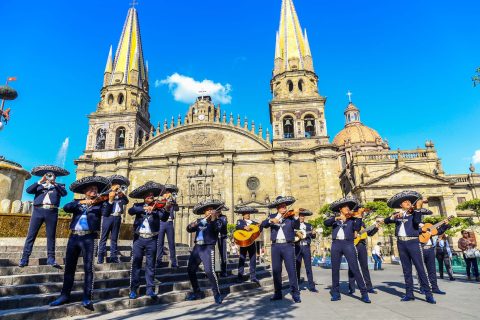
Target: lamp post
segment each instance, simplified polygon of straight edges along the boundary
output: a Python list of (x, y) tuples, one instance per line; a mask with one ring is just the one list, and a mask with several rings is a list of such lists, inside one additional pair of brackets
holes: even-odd
[(0, 99), (2, 99), (2, 102), (0, 108), (0, 132), (4, 127), (4, 123), (6, 125), (10, 118), (9, 113), (10, 109), (5, 109), (5, 101), (8, 100), (12, 100), (16, 99), (18, 95), (17, 91), (7, 85), (11, 81), (16, 81), (16, 77), (8, 77), (6, 83), (4, 86), (0, 86)]

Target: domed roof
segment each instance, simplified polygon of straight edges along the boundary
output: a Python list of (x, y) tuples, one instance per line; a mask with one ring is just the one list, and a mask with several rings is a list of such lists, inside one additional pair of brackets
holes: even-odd
[(353, 123), (347, 126), (337, 134), (333, 140), (333, 142), (336, 146), (341, 147), (345, 146), (347, 140), (351, 144), (376, 144), (378, 140), (381, 144), (383, 141), (377, 131), (371, 128), (366, 126), (359, 122)]

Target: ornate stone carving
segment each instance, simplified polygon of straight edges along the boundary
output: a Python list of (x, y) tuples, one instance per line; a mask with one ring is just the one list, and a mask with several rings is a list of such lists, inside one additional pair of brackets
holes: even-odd
[(260, 182), (258, 178), (256, 177), (249, 177), (247, 180), (247, 188), (248, 186), (249, 190), (254, 191), (258, 189), (260, 185)]
[(224, 136), (219, 133), (208, 133), (203, 132), (196, 134), (191, 134), (183, 136), (179, 139), (179, 151), (216, 150), (220, 150), (224, 149)]

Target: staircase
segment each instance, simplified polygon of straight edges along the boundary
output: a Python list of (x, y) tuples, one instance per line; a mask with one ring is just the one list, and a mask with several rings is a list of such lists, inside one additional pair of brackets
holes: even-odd
[[(176, 246), (179, 269), (169, 268), (168, 256), (163, 257), (161, 267), (156, 269), (156, 290), (159, 299), (155, 300), (145, 296), (145, 284), (139, 288), (139, 298), (135, 300), (129, 300), (131, 241), (120, 241), (118, 249), (120, 253), (120, 263), (95, 265), (94, 301), (95, 311), (90, 311), (79, 305), (83, 294), (83, 259), (79, 259), (75, 276), (75, 282), (71, 296), (71, 303), (57, 307), (51, 307), (47, 305), (59, 296), (63, 282), (63, 271), (46, 265), (46, 246), (35, 246), (29, 261), (29, 266), (22, 268), (17, 266), (23, 250), (23, 246), (6, 246), (0, 247), (0, 319), (10, 320), (29, 319), (55, 319), (70, 316), (110, 312), (119, 309), (136, 308), (154, 304), (170, 304), (183, 301), (191, 288), (187, 273), (187, 266), (190, 250), (188, 246), (180, 244)], [(254, 295), (273, 291), (273, 283), (269, 266), (257, 264), (257, 277), (260, 281), (261, 286), (248, 281), (249, 277), (247, 272), (244, 276), (246, 281), (242, 283), (236, 283), (237, 273), (238, 256), (229, 255), (227, 267), (229, 276), (225, 278), (218, 278), (220, 289), (223, 295)], [(199, 282), (206, 297), (213, 296), (208, 279), (202, 269), (198, 273)], [(66, 246), (57, 246), (57, 262), (64, 264)], [(142, 271), (142, 283), (144, 283), (144, 275)], [(245, 269), (248, 273), (248, 260)]]

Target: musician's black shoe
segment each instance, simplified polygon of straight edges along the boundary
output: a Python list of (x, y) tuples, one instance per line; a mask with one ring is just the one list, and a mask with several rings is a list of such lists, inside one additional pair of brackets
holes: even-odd
[(272, 301), (282, 300), (283, 298), (284, 297), (280, 294), (275, 294), (269, 299)]
[(188, 301), (192, 301), (202, 299), (202, 296), (200, 292), (189, 292), (187, 295), (186, 299), (184, 300)]
[(54, 258), (48, 258), (47, 260), (47, 264), (52, 267), (58, 269), (62, 269), (62, 267), (56, 262)]
[(110, 262), (113, 263), (120, 263), (119, 259), (117, 258), (111, 258)]
[(341, 295), (339, 294), (332, 294), (331, 299), (331, 301), (340, 301), (341, 299)]
[(355, 289), (349, 289), (349, 294), (351, 295), (355, 293)]
[(59, 306), (65, 304), (69, 302), (69, 298), (65, 296), (61, 295), (61, 296), (49, 304), (52, 307)]
[(436, 304), (436, 302), (434, 298), (432, 297), (434, 296), (427, 296), (426, 298), (426, 302), (432, 304)]
[(97, 260), (97, 264), (104, 264), (104, 259), (100, 259), (100, 258)]
[(452, 276), (449, 280), (451, 281), (455, 281), (456, 279), (453, 277)]
[(411, 301), (415, 300), (415, 297), (411, 296), (406, 296), (408, 295), (404, 296), (403, 296), (400, 301), (403, 302)]
[(222, 304), (223, 299), (221, 295), (222, 294), (216, 294), (214, 297), (215, 303), (218, 304)]
[(433, 293), (441, 295), (445, 295), (446, 293), (446, 292), (439, 290), (441, 289), (435, 289), (437, 290), (432, 290), (432, 294)]
[(420, 288), (419, 291), (419, 293), (423, 295), (424, 293), (425, 295), (425, 292), (423, 288)]
[(373, 289), (370, 289), (366, 292), (373, 294), (377, 294), (377, 291), (376, 290), (372, 288)]
[(294, 303), (301, 303), (301, 299), (300, 296), (293, 296)]
[(129, 295), (129, 299), (133, 299), (131, 300), (137, 299), (138, 296), (136, 292), (135, 291), (131, 291)]
[(309, 288), (307, 289), (311, 292), (318, 293), (319, 292), (314, 286), (313, 288)]
[(370, 300), (368, 295), (366, 294), (364, 295), (362, 295), (361, 300), (363, 302), (369, 304), (371, 303), (371, 300)]
[(149, 289), (148, 291), (147, 289), (146, 295), (150, 297), (150, 298), (155, 300), (156, 299), (158, 298), (156, 293), (151, 289)]
[(256, 279), (251, 279), (251, 282), (255, 283), (260, 286), (260, 281), (259, 280), (255, 278)]
[(24, 268), (22, 267), (28, 266), (29, 261), (26, 259), (21, 259), (18, 266), (21, 268)]
[(91, 311), (95, 311), (94, 310), (93, 302), (89, 299), (85, 299), (83, 300), (82, 301), (82, 307), (83, 307)]

